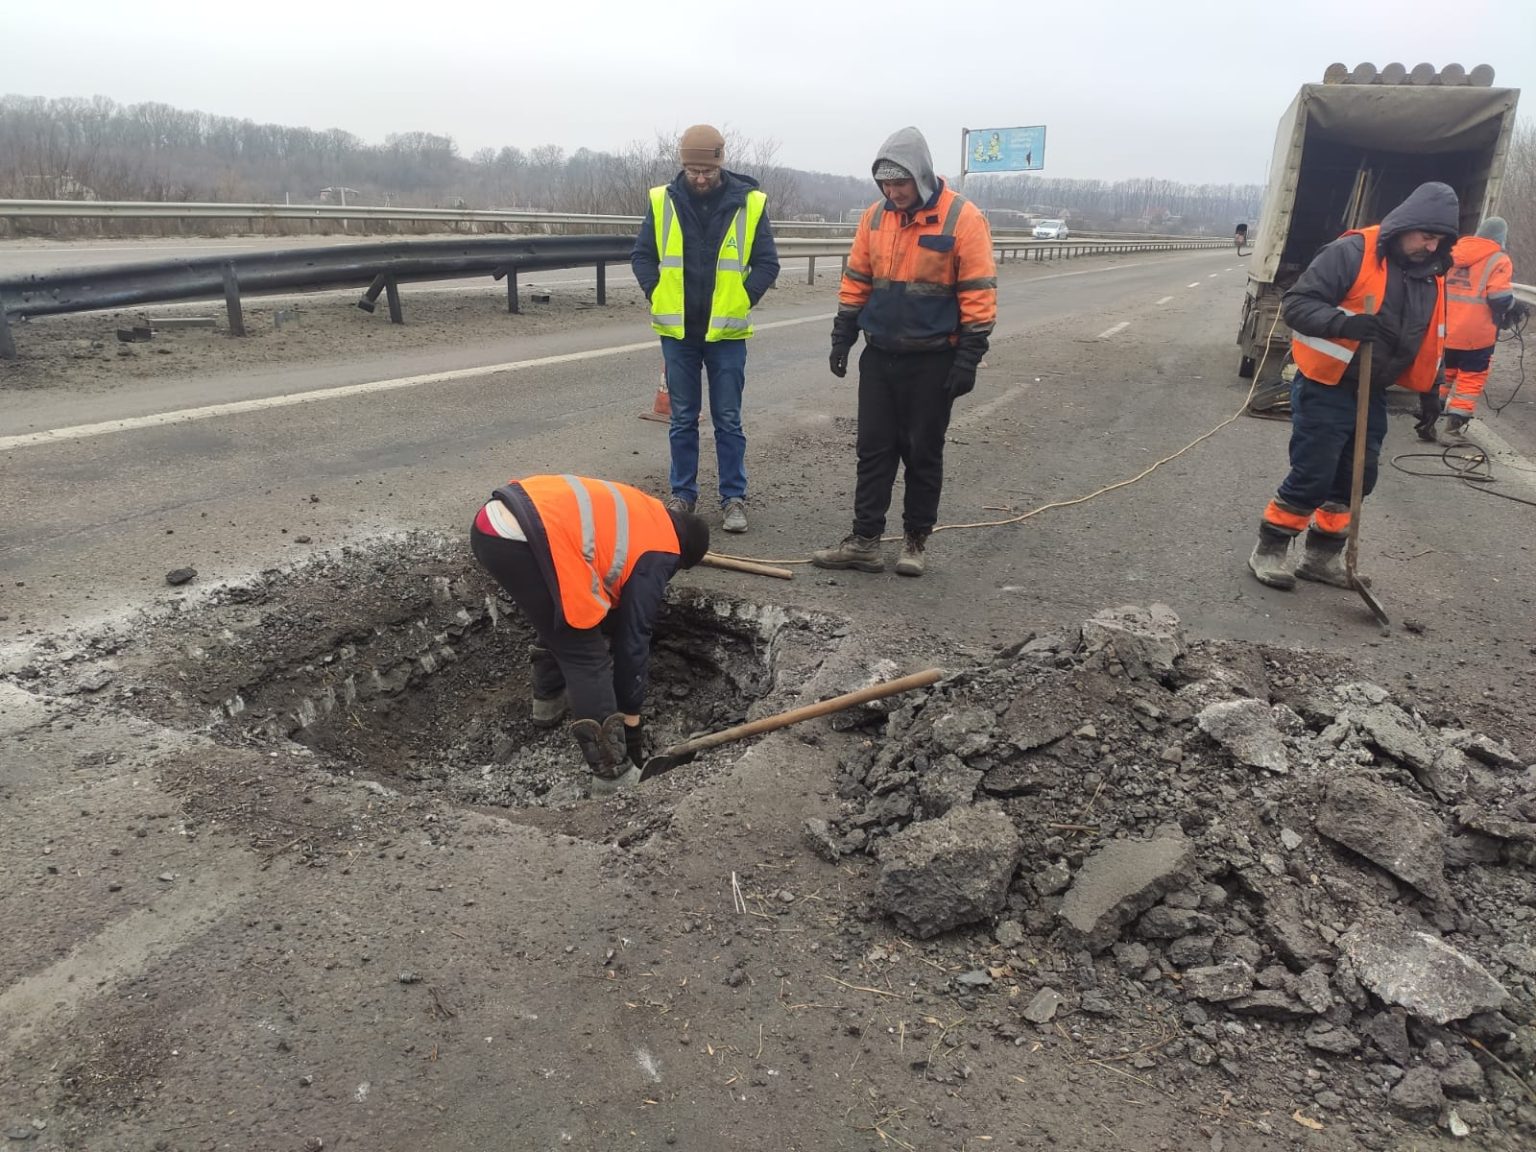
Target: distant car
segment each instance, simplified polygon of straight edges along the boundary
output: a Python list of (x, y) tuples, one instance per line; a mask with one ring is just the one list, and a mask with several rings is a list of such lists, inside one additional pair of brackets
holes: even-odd
[(1065, 240), (1069, 238), (1069, 228), (1063, 220), (1045, 220), (1036, 224), (1033, 230), (1033, 237), (1037, 239), (1060, 240)]

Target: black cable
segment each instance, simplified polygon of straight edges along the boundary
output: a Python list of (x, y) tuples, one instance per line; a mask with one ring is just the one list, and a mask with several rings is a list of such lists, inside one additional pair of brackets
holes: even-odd
[(1507, 335), (1500, 337), (1496, 336), (1496, 344), (1500, 344), (1518, 341), (1520, 348), (1517, 364), (1519, 369), (1519, 380), (1510, 394), (1502, 404), (1496, 405), (1489, 400), (1485, 391), (1484, 400), (1497, 417), (1514, 401), (1525, 381), (1524, 355), (1525, 351), (1524, 330), (1528, 324), (1530, 314), (1526, 313), (1516, 325), (1509, 329)]
[[(1487, 453), (1469, 444), (1472, 455), (1455, 455), (1459, 447), (1448, 447), (1439, 452), (1415, 452), (1398, 454), (1389, 459), (1389, 465), (1403, 474), (1419, 478), (1457, 480), (1480, 492), (1536, 508), (1536, 500), (1511, 495), (1486, 486), (1497, 482), (1491, 470), (1491, 460)], [(1398, 461), (1418, 458), (1438, 459), (1446, 471), (1424, 471), (1403, 467)]]

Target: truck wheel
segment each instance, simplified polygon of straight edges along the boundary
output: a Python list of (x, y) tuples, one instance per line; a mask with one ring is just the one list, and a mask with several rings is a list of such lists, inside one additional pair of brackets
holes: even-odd
[(1252, 357), (1244, 355), (1240, 360), (1240, 364), (1237, 373), (1240, 378), (1245, 379), (1252, 379), (1257, 366), (1256, 360)]
[(1276, 418), (1285, 418), (1289, 416), (1291, 387), (1289, 383), (1282, 381), (1256, 388), (1245, 410), (1249, 415)]

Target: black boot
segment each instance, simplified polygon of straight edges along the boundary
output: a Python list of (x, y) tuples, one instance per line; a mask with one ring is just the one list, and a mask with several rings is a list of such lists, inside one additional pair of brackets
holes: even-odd
[(1288, 562), (1289, 538), (1282, 535), (1274, 535), (1261, 529), (1255, 548), (1248, 561), (1250, 569), (1258, 580), (1268, 586), (1288, 591), (1294, 587), (1295, 579)]
[(1350, 588), (1350, 584), (1343, 554), (1346, 543), (1345, 538), (1323, 534), (1313, 528), (1306, 534), (1304, 557), (1295, 570), (1295, 576), (1309, 581), (1322, 583), (1342, 588)]

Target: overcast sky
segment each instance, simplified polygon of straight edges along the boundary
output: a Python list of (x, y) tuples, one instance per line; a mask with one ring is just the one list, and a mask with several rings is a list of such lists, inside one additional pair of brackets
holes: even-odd
[(1076, 0), (1046, 4), (1022, 0), (742, 3), (484, 0), (437, 4), (416, 0), (262, 0), (253, 4), (151, 0), (0, 0), (0, 92), (53, 97), (104, 95), (123, 103), (155, 101), (263, 122), (345, 129), (376, 143), (392, 132), (422, 130), (453, 136), (466, 156), (484, 146), (555, 144), (604, 150), (704, 121), (778, 142), (780, 162), (799, 168), (863, 175), (886, 134), (910, 122), (927, 134), (941, 172), (957, 170), (960, 129), (1046, 124), (1046, 174), (1081, 178), (1159, 177), (1191, 182), (1263, 180), (1277, 120), (1300, 82), (1319, 80), (1329, 62), (1492, 64), (1498, 85), (1529, 88), (1527, 120), (1536, 118), (1536, 3), (1531, 0), (1292, 0), (1242, 5), (1214, 0)]

